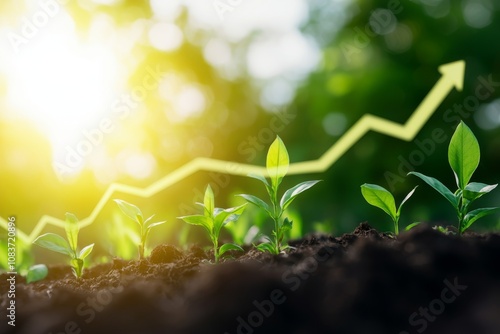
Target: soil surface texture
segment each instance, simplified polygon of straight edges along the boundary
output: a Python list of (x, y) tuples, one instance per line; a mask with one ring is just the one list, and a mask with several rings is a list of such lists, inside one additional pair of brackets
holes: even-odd
[(363, 222), (353, 233), (337, 237), (315, 234), (290, 242), (293, 249), (276, 256), (259, 252), (249, 246), (245, 253), (232, 253), (234, 257), (214, 266), (209, 261), (210, 255), (197, 246), (185, 252), (170, 245), (161, 245), (154, 249), (150, 257), (141, 261), (114, 260), (110, 263), (89, 268), (78, 281), (74, 278), (68, 266), (49, 266), (49, 276), (41, 282), (26, 284), (23, 277), (17, 277), (16, 296), (16, 327), (9, 326), (4, 314), (7, 307), (8, 275), (0, 275), (1, 306), (3, 318), (0, 324), (0, 333), (37, 334), (98, 334), (102, 333), (137, 334), (171, 333), (176, 334), (212, 334), (290, 333), (297, 334), (327, 333), (344, 334), (412, 334), (417, 333), (438, 334), (500, 334), (500, 234), (467, 234), (461, 237), (443, 234), (423, 224), (396, 238), (380, 233)]

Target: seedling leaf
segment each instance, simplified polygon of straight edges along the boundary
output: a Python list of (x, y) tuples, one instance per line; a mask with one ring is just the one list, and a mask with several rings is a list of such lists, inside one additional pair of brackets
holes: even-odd
[(163, 224), (167, 222), (165, 221), (160, 221), (162, 222), (157, 222), (153, 223), (148, 226), (147, 227), (148, 230), (151, 230), (152, 228)]
[(37, 265), (31, 266), (28, 271), (26, 278), (26, 281), (28, 284), (34, 282), (39, 281), (45, 278), (48, 274), (48, 269), (46, 265), (44, 264), (39, 264)]
[(280, 203), (281, 209), (284, 210), (289, 206), (298, 195), (307, 190), (319, 182), (321, 181), (319, 180), (312, 180), (314, 181), (309, 181), (303, 182), (287, 190), (282, 197)]
[(397, 216), (399, 217), (401, 210), (402, 207), (406, 202), (414, 193), (418, 187), (419, 186), (414, 187), (412, 191), (411, 190), (403, 200), (400, 205), (397, 211)]
[(183, 220), (187, 223), (192, 225), (196, 225), (203, 226), (209, 230), (210, 232), (210, 225), (207, 217), (200, 215), (193, 215), (189, 216), (185, 216), (179, 217), (178, 218)]
[(214, 211), (214, 194), (212, 188), (208, 185), (205, 192), (204, 197), (204, 206), (208, 216), (212, 216)]
[(461, 227), (461, 231), (459, 232), (463, 233), (466, 230), (476, 221), (481, 218), (485, 216), (493, 213), (499, 209), (500, 209), (500, 208), (496, 208), (490, 207), (492, 208), (482, 208), (474, 210), (468, 213), (464, 218), (464, 223)]
[(411, 224), (410, 223), (407, 227), (406, 225), (405, 231), (408, 231), (417, 226), (421, 224), (421, 222), (416, 222)]
[(80, 252), (78, 257), (83, 260), (92, 252), (94, 245), (94, 243), (83, 248)]
[(461, 122), (454, 133), (450, 142), (448, 153), (448, 157), (449, 163), (455, 174), (457, 185), (463, 191), (470, 180), (480, 161), (480, 149), (478, 141), (469, 127), (465, 123)]
[(490, 192), (497, 187), (497, 184), (493, 185), (488, 185), (483, 183), (471, 182), (466, 186), (464, 192), (463, 190), (463, 194), (464, 198), (471, 202)]
[(274, 191), (276, 191), (284, 176), (287, 174), (289, 166), (289, 156), (286, 148), (283, 142), (278, 135), (275, 141), (271, 145), (268, 152), (267, 157), (266, 164), (267, 170), (271, 179), (271, 184)]
[(78, 220), (76, 216), (74, 214), (67, 212), (65, 216), (66, 216), (65, 232), (66, 232), (67, 239), (70, 249), (74, 252), (76, 252), (78, 240), (78, 235), (79, 231)]
[(272, 254), (274, 254), (276, 253), (275, 249), (271, 243), (267, 242), (266, 243), (262, 243), (256, 246), (256, 248), (260, 251), (264, 252), (268, 252)]
[(73, 256), (72, 252), (66, 240), (60, 236), (56, 234), (52, 233), (47, 233), (40, 236), (32, 242), (33, 243), (50, 250), (71, 256)]
[(453, 206), (456, 210), (458, 207), (458, 203), (457, 199), (453, 193), (444, 185), (438, 180), (432, 177), (429, 177), (417, 172), (411, 172), (407, 174), (410, 175), (414, 175), (420, 178), (421, 179), (433, 188), (448, 200)]
[(363, 184), (361, 187), (362, 194), (366, 201), (370, 204), (381, 209), (385, 212), (395, 221), (397, 220), (396, 211), (395, 201), (393, 195), (383, 187), (373, 184)]
[(144, 224), (143, 223), (143, 216), (141, 210), (136, 206), (125, 201), (117, 199), (113, 200), (115, 201), (123, 213), (136, 222), (140, 225)]
[(270, 215), (272, 215), (268, 204), (261, 199), (253, 195), (245, 194), (241, 194), (237, 195), (240, 196), (244, 198), (251, 203), (259, 207), (264, 210)]
[(219, 250), (219, 256), (220, 256), (227, 252), (227, 251), (234, 250), (240, 251), (244, 251), (243, 248), (235, 244), (229, 243), (225, 243), (227, 244), (222, 245)]

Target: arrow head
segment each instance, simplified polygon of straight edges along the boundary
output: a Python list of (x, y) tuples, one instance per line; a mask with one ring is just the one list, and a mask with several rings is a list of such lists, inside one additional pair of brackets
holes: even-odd
[(465, 70), (466, 64), (464, 60), (458, 61), (446, 64), (439, 67), (439, 72), (443, 75), (443, 79), (447, 80), (449, 82), (454, 86), (455, 86), (458, 91), (462, 91), (463, 87)]

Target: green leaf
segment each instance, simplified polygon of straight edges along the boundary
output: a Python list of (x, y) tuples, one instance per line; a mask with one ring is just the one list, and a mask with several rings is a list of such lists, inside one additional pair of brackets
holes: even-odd
[(245, 204), (235, 207), (222, 210), (219, 210), (214, 218), (214, 230), (215, 236), (219, 236), (220, 231), (223, 226), (230, 222), (232, 222), (237, 221), (240, 216), (243, 212), (247, 204), (246, 202)]
[(48, 275), (48, 269), (46, 265), (44, 264), (39, 264), (37, 265), (31, 266), (28, 270), (27, 276), (26, 277), (26, 281), (28, 284), (34, 282), (42, 280)]
[(404, 198), (399, 207), (397, 211), (397, 215), (399, 218), (400, 212), (402, 207), (406, 202), (414, 193), (418, 187), (417, 185), (416, 187), (414, 187), (412, 191), (411, 190), (405, 198)]
[(407, 174), (410, 175), (414, 175), (420, 178), (448, 200), (453, 206), (456, 210), (458, 207), (458, 201), (454, 194), (445, 186), (438, 180), (432, 177), (429, 177), (417, 172), (411, 172)]
[(277, 253), (273, 244), (269, 242), (265, 242), (267, 243), (262, 243), (256, 246), (256, 248), (260, 251), (264, 252), (268, 252), (272, 254), (277, 254)]
[(181, 219), (187, 223), (193, 225), (197, 225), (204, 226), (208, 228), (210, 228), (211, 227), (209, 221), (210, 220), (206, 217), (201, 215), (193, 215), (189, 216), (185, 216), (179, 217), (177, 218)]
[(282, 226), (281, 230), (283, 233), (292, 229), (293, 223), (293, 221), (292, 221), (287, 218), (285, 218)]
[(157, 222), (153, 223), (148, 226), (147, 227), (148, 230), (151, 230), (152, 228), (163, 224), (167, 222), (165, 221), (160, 221), (162, 222)]
[(455, 174), (458, 187), (463, 190), (469, 182), (480, 161), (480, 149), (478, 141), (469, 127), (465, 123), (461, 122), (458, 126), (453, 135), (449, 145), (448, 156), (449, 163)]
[(78, 240), (78, 235), (79, 231), (78, 220), (76, 216), (74, 214), (70, 213), (66, 213), (66, 220), (65, 229), (68, 242), (71, 249), (72, 251), (76, 253), (77, 246)]
[(312, 187), (319, 182), (321, 181), (319, 180), (315, 180), (313, 181), (309, 181), (303, 182), (287, 190), (282, 197), (280, 203), (280, 205), (283, 211), (286, 209), (299, 194), (307, 190)]
[(483, 208), (474, 210), (468, 213), (464, 218), (464, 223), (461, 227), (461, 231), (460, 232), (462, 233), (468, 229), (471, 225), (479, 219), (487, 215), (491, 214), (500, 209), (500, 208), (494, 207), (490, 207), (492, 208)]
[(78, 258), (82, 259), (83, 260), (92, 252), (94, 245), (95, 244), (90, 244), (82, 249), (79, 254)]
[(227, 244), (222, 245), (219, 250), (219, 255), (222, 255), (228, 251), (233, 250), (240, 251), (244, 251), (243, 248), (238, 245), (230, 243), (225, 243)]
[(52, 233), (47, 233), (40, 236), (33, 241), (33, 243), (44, 248), (57, 252), (71, 256), (73, 256), (73, 253), (69, 246), (67, 241), (59, 235)]
[(115, 201), (123, 213), (130, 218), (142, 226), (143, 222), (143, 216), (141, 210), (136, 206), (127, 202), (126, 202), (122, 200), (117, 199), (113, 200)]
[(264, 210), (271, 216), (272, 216), (272, 214), (270, 210), (269, 205), (261, 199), (255, 196), (246, 194), (241, 194), (237, 195), (240, 196), (247, 200), (249, 202), (255, 205)]
[(493, 185), (489, 185), (482, 183), (471, 182), (466, 186), (464, 191), (463, 192), (463, 197), (471, 202), (490, 192), (496, 188), (497, 184)]
[(362, 194), (366, 201), (370, 204), (381, 209), (385, 212), (395, 221), (397, 220), (395, 202), (393, 195), (383, 187), (373, 184), (363, 184), (361, 187)]
[(289, 156), (286, 148), (283, 142), (279, 136), (277, 137), (270, 147), (267, 156), (266, 165), (268, 173), (271, 179), (271, 185), (275, 193), (284, 176), (287, 174), (289, 165)]
[(408, 231), (417, 226), (421, 224), (421, 222), (416, 222), (411, 224), (410, 223), (407, 227), (406, 225), (405, 231)]
[(270, 187), (270, 185), (266, 178), (262, 175), (258, 174), (248, 174), (248, 177), (250, 177), (258, 180), (265, 184), (268, 187)]
[(204, 197), (204, 205), (206, 212), (207, 216), (211, 217), (212, 215), (213, 217), (214, 207), (214, 194), (212, 188), (208, 185), (205, 192)]

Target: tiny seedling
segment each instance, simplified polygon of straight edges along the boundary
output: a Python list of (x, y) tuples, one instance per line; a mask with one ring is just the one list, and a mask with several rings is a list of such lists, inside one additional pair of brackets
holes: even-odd
[(389, 191), (382, 187), (374, 184), (363, 184), (361, 187), (361, 191), (363, 196), (368, 203), (372, 205), (381, 209), (389, 215), (393, 221), (394, 225), (394, 232), (397, 236), (399, 233), (399, 220), (402, 207), (408, 199), (412, 196), (415, 191), (417, 187), (414, 188), (403, 200), (400, 205), (396, 210), (395, 200), (393, 196)]
[(497, 184), (493, 185), (488, 185), (483, 183), (469, 182), (480, 161), (480, 148), (477, 140), (470, 128), (464, 122), (460, 122), (451, 139), (448, 150), (448, 157), (449, 163), (454, 173), (458, 188), (454, 193), (438, 180), (432, 177), (426, 176), (417, 172), (410, 172), (409, 174), (417, 176), (443, 196), (450, 202), (456, 211), (458, 219), (458, 233), (461, 234), (467, 230), (474, 222), (498, 209), (494, 207), (488, 208), (480, 208), (469, 212), (470, 205), (477, 199), (490, 192), (497, 187)]
[(196, 203), (204, 208), (204, 212), (203, 215), (194, 215), (178, 217), (180, 219), (189, 224), (202, 226), (206, 230), (213, 245), (215, 263), (218, 263), (221, 256), (229, 250), (235, 250), (244, 251), (241, 247), (235, 244), (227, 243), (219, 247), (219, 237), (222, 227), (223, 227), (230, 222), (236, 222), (245, 209), (246, 203), (240, 206), (226, 209), (215, 208), (214, 199), (214, 194), (212, 188), (208, 184), (204, 196), (204, 203)]
[(157, 222), (153, 223), (150, 222), (154, 215), (151, 216), (145, 220), (144, 219), (142, 212), (138, 207), (123, 200), (115, 199), (115, 202), (123, 213), (139, 225), (140, 227), (138, 238), (140, 241), (138, 245), (139, 260), (144, 258), (145, 247), (148, 235), (152, 228), (160, 225), (165, 223), (166, 221)]
[(46, 265), (44, 264), (36, 264), (38, 265), (34, 265), (29, 268), (26, 277), (26, 281), (28, 284), (34, 282), (42, 280), (48, 275), (48, 269)]
[(84, 259), (93, 251), (94, 244), (90, 244), (79, 251), (77, 247), (79, 230), (78, 221), (77, 217), (71, 213), (66, 213), (66, 219), (65, 228), (67, 241), (62, 237), (53, 233), (47, 233), (40, 236), (32, 242), (35, 244), (53, 251), (68, 255), (71, 259), (70, 262), (74, 275), (79, 279), (82, 275), (84, 264)]
[(271, 206), (260, 198), (253, 195), (243, 194), (239, 195), (251, 203), (266, 211), (274, 222), (274, 229), (272, 233), (273, 238), (266, 237), (266, 242), (260, 244), (256, 247), (261, 251), (266, 251), (272, 254), (278, 254), (283, 250), (287, 249), (289, 246), (283, 243), (286, 232), (292, 229), (292, 221), (286, 218), (282, 221), (281, 218), (287, 208), (299, 194), (307, 190), (320, 181), (320, 180), (309, 181), (303, 182), (287, 190), (279, 201), (278, 196), (279, 186), (288, 171), (289, 165), (289, 156), (286, 147), (281, 139), (278, 135), (275, 140), (271, 145), (267, 154), (266, 167), (271, 183), (262, 175), (249, 175), (249, 177), (255, 178), (264, 184), (271, 201)]

